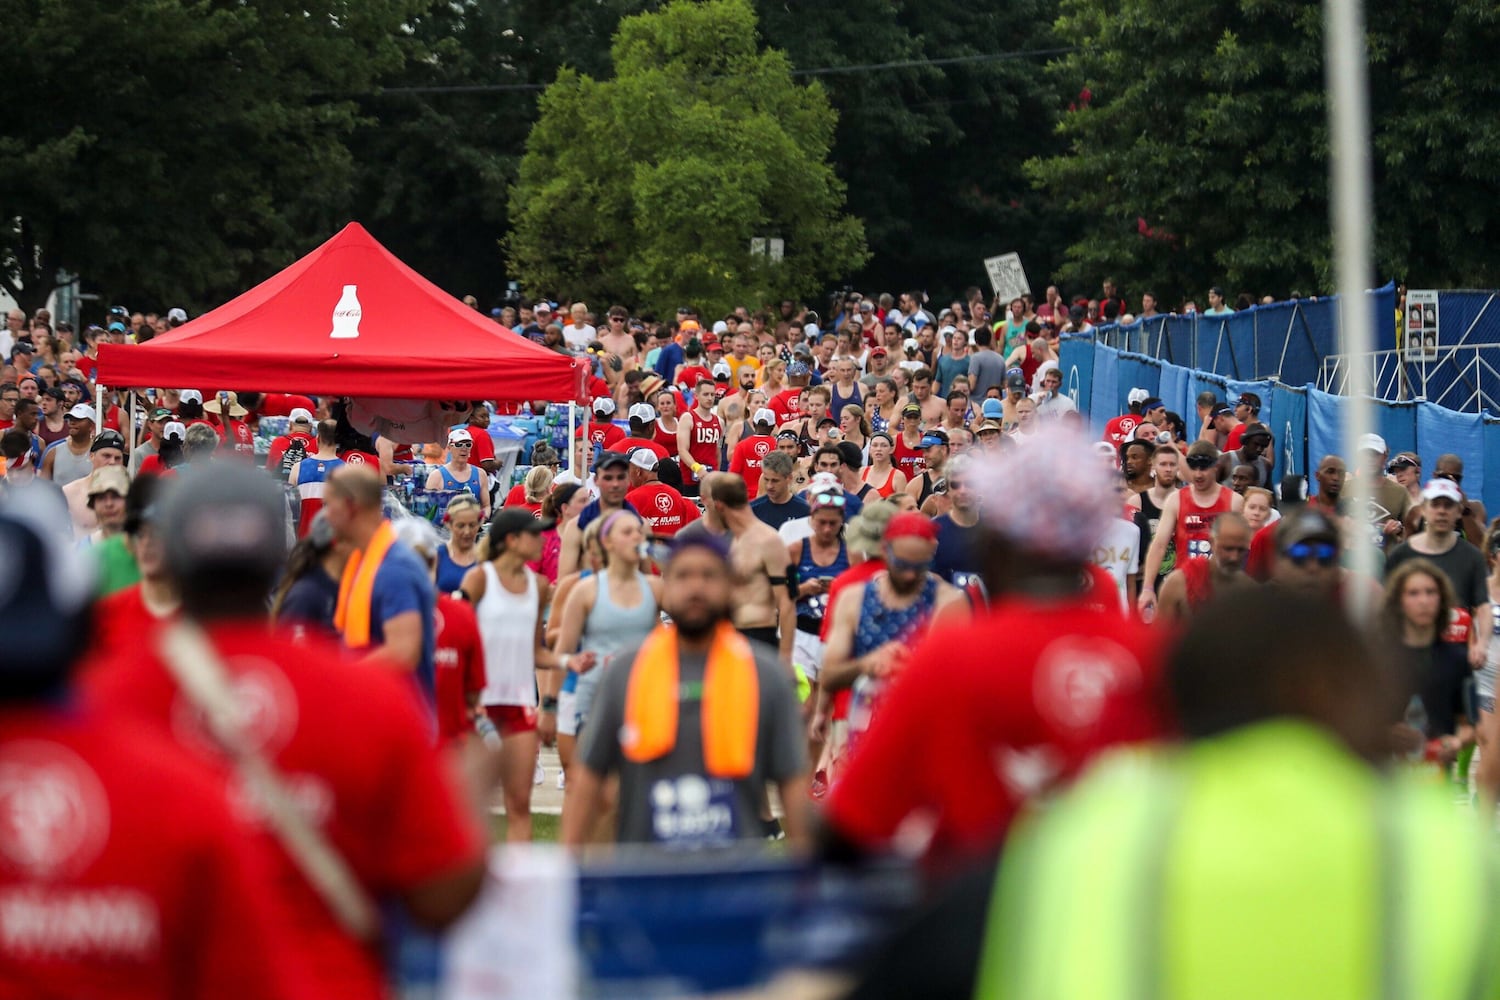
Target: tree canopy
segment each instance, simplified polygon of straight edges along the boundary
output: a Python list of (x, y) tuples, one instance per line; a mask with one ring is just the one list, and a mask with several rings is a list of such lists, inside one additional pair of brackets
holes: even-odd
[[(820, 84), (795, 84), (785, 54), (758, 46), (755, 13), (748, 0), (681, 1), (622, 20), (611, 48), (614, 77), (601, 81), (565, 67), (544, 94), (511, 197), (509, 260), (528, 288), (568, 290), (574, 297), (628, 301), (665, 312), (687, 300), (711, 311), (782, 296), (815, 296), (827, 278), (855, 271), (867, 258), (862, 224), (844, 212), (845, 188), (827, 159), (836, 119)], [(756, 238), (784, 239), (786, 256), (779, 263), (750, 252)]]

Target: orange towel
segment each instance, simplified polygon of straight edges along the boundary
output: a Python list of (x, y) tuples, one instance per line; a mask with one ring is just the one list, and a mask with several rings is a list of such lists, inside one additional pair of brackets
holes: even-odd
[[(707, 661), (701, 709), (705, 767), (709, 776), (732, 779), (748, 778), (753, 769), (757, 742), (759, 697), (757, 670), (749, 642), (727, 622), (720, 624), (713, 637)], [(621, 749), (629, 760), (642, 763), (661, 758), (675, 747), (678, 729), (679, 695), (679, 654), (676, 628), (661, 624), (646, 638), (632, 666), (627, 691)]]
[(372, 602), (375, 578), (386, 555), (396, 540), (396, 532), (389, 521), (383, 521), (364, 550), (352, 554), (343, 570), (333, 624), (350, 648), (359, 649), (370, 645)]

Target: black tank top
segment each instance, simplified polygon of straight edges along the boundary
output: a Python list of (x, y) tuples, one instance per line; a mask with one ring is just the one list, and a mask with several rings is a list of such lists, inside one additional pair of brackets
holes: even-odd
[(934, 491), (934, 481), (930, 470), (925, 470), (921, 475), (921, 481), (922, 485), (917, 502), (919, 511), (925, 503), (927, 499), (933, 495)]

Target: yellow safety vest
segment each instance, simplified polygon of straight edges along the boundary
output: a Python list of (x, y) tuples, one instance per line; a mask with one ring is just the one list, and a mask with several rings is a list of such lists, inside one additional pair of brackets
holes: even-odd
[(1050, 809), (1022, 824), (1006, 848), (991, 908), (976, 996), (985, 1000), (1372, 1000), (1500, 997), (1500, 868), (1480, 821), (1440, 787), (1405, 774), (1385, 779), (1309, 724), (1277, 719), (1182, 748), (1106, 761)]

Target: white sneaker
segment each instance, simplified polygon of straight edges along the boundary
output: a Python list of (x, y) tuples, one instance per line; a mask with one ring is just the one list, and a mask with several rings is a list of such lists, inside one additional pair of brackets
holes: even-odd
[(535, 766), (533, 781), (533, 785), (542, 785), (545, 779), (545, 770), (541, 762), (538, 760)]
[(566, 774), (564, 769), (560, 768), (556, 782), (556, 786), (558, 790), (565, 790)]

